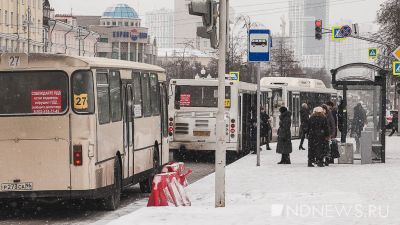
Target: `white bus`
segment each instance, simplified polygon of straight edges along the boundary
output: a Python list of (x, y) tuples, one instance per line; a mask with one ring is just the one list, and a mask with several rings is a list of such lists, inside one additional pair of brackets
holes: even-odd
[(139, 182), (142, 191), (149, 192), (153, 174), (163, 165), (169, 162), (168, 134), (167, 97), (166, 77), (163, 69), (156, 66), (139, 63), (98, 58), (73, 57), (62, 55), (36, 54), (18, 54), (9, 53), (1, 55), (0, 78), (0, 199), (43, 198), (68, 199), (99, 199), (104, 207), (112, 210), (119, 206), (121, 189)]
[[(215, 150), (216, 144), (216, 117), (218, 101), (218, 81), (214, 79), (174, 79), (170, 80), (169, 123), (170, 149), (174, 151), (174, 156), (180, 158), (185, 151), (194, 151)], [(242, 82), (230, 81), (226, 81), (225, 98), (226, 146), (228, 151), (236, 155), (239, 153), (244, 154), (250, 152), (251, 143), (250, 136), (252, 119), (252, 108), (255, 114), (256, 98), (256, 85)], [(272, 93), (270, 89), (262, 88), (261, 104), (268, 110), (270, 109), (270, 98)]]
[(313, 108), (321, 105), (331, 100), (336, 101), (337, 97), (337, 90), (331, 88), (327, 88), (321, 80), (304, 78), (282, 77), (265, 77), (261, 79), (261, 85), (272, 89), (272, 103), (273, 107), (271, 116), (273, 123), (271, 124), (273, 128), (273, 133), (276, 134), (279, 124), (279, 108), (283, 106), (287, 107), (292, 113), (292, 137), (299, 137), (300, 133), (300, 111), (302, 103), (307, 103)]

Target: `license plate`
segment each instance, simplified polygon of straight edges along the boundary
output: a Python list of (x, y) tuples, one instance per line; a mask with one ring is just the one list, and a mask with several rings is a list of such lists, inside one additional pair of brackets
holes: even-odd
[(28, 182), (24, 183), (2, 183), (0, 189), (2, 191), (22, 191), (33, 190), (33, 183), (31, 182)]
[(196, 136), (210, 136), (210, 131), (193, 131), (193, 135)]

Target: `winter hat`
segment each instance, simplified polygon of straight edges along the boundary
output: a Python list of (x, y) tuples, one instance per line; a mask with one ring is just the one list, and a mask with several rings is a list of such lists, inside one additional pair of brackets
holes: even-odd
[(313, 113), (324, 113), (324, 109), (321, 107), (316, 107), (313, 109)]
[(285, 107), (280, 107), (279, 112), (282, 113), (286, 112), (289, 110)]

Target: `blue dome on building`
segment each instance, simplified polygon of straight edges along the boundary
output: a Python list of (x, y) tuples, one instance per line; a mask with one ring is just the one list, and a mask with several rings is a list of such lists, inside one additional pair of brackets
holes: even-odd
[(117, 5), (112, 7), (108, 7), (105, 11), (102, 16), (102, 18), (118, 18), (135, 19), (139, 19), (138, 13), (131, 7), (129, 5), (125, 4), (117, 4)]

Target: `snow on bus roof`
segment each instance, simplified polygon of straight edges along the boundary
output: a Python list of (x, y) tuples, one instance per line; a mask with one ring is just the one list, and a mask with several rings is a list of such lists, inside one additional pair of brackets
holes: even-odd
[(325, 84), (324, 84), (322, 80), (306, 78), (285, 77), (265, 77), (261, 79), (261, 84), (264, 85), (276, 85), (292, 87), (297, 87), (316, 88), (327, 88)]

